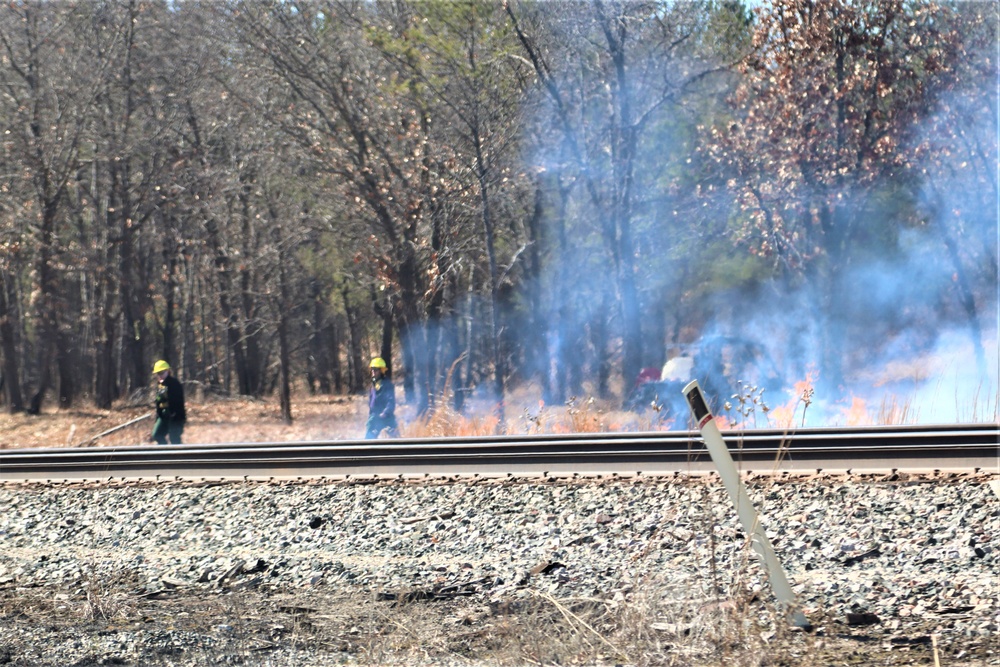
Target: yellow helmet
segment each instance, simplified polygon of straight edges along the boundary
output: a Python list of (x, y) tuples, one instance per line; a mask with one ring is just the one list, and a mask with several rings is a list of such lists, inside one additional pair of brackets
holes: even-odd
[(163, 371), (168, 370), (171, 368), (168, 362), (164, 360), (159, 360), (154, 363), (153, 369), (153, 374), (157, 374)]
[(371, 368), (386, 369), (387, 367), (386, 362), (380, 357), (376, 357), (371, 360), (370, 366)]

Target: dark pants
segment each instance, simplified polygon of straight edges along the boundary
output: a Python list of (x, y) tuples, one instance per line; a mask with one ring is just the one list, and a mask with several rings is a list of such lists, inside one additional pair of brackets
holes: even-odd
[(395, 438), (398, 434), (398, 426), (395, 416), (383, 418), (374, 415), (369, 417), (366, 423), (366, 439), (377, 439), (383, 430), (388, 429), (388, 435)]
[(152, 434), (152, 438), (157, 444), (166, 445), (169, 438), (169, 444), (182, 444), (182, 435), (184, 427), (184, 422), (172, 422), (167, 419), (157, 418)]

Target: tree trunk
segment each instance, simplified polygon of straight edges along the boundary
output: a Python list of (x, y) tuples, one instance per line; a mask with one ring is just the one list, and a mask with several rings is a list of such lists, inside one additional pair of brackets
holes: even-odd
[(184, 277), (184, 286), (182, 298), (181, 343), (180, 361), (185, 375), (185, 380), (193, 380), (199, 382), (203, 389), (207, 383), (207, 368), (211, 363), (211, 358), (207, 351), (203, 340), (201, 345), (202, 351), (199, 357), (199, 342), (196, 333), (196, 321), (195, 317), (198, 307), (198, 303), (195, 296), (195, 285), (197, 281), (193, 277), (189, 261), (182, 256), (181, 264)]
[(393, 322), (391, 311), (387, 310), (384, 314), (382, 320), (382, 329), (380, 349), (380, 356), (387, 364), (391, 372), (392, 366)]
[[(251, 395), (251, 387), (247, 371), (247, 363), (242, 333), (239, 326), (237, 316), (230, 302), (230, 297), (232, 293), (232, 281), (228, 259), (220, 239), (218, 224), (214, 219), (210, 218), (205, 223), (210, 247), (212, 248), (218, 282), (219, 303), (222, 319), (225, 323), (228, 351), (232, 356), (238, 383), (238, 392), (242, 395)], [(228, 372), (226, 378), (228, 386)]]
[(16, 294), (14, 290), (10, 275), (6, 270), (0, 270), (0, 355), (2, 355), (3, 367), (2, 377), (4, 394), (8, 413), (13, 414), (23, 411), (24, 407), (21, 389), (20, 370), (18, 361), (19, 357), (17, 347), (15, 322), (16, 318)]
[(116, 337), (118, 332), (118, 319), (110, 302), (112, 289), (110, 285), (110, 272), (106, 270), (100, 273), (97, 282), (95, 303), (100, 314), (97, 324), (98, 333), (95, 354), (96, 369), (95, 367), (94, 401), (97, 408), (110, 409), (117, 394), (117, 388), (114, 357)]
[(177, 262), (175, 253), (167, 242), (163, 251), (163, 263), (165, 267), (165, 282), (163, 286), (164, 294), (164, 321), (162, 335), (161, 357), (169, 361), (175, 366), (179, 366), (179, 358), (176, 352), (175, 333), (177, 285), (176, 274)]
[(76, 377), (76, 370), (79, 364), (75, 363), (75, 359), (79, 358), (81, 350), (77, 344), (64, 332), (60, 331), (57, 337), (58, 343), (56, 354), (56, 363), (59, 381), (58, 387), (59, 403), (60, 409), (70, 408), (74, 404), (77, 386)]
[[(443, 328), (442, 337), (443, 361), (447, 365), (442, 392), (442, 401), (450, 398), (453, 409), (460, 413), (464, 403), (465, 388), (463, 384), (462, 363), (464, 359), (461, 341), (461, 331), (462, 309), (460, 304), (446, 320)], [(451, 293), (455, 295), (459, 294), (459, 284), (457, 271), (449, 272), (449, 284)], [(450, 390), (450, 397), (445, 395)]]
[(51, 388), (53, 369), (58, 341), (58, 329), (56, 300), (58, 294), (54, 255), (56, 202), (51, 200), (44, 206), (39, 236), (39, 250), (36, 268), (38, 279), (39, 298), (37, 350), (39, 373), (37, 386), (29, 401), (28, 414), (40, 414), (46, 393)]
[[(428, 362), (431, 356), (428, 351), (429, 344), (426, 325), (422, 322), (411, 323), (410, 319), (396, 322), (399, 329), (400, 341), (404, 356), (404, 366), (407, 371), (407, 376), (414, 376), (409, 379), (413, 386), (412, 398), (415, 402), (417, 415), (422, 415), (427, 412), (431, 404)], [(408, 377), (403, 377), (405, 386)], [(412, 397), (408, 396), (406, 400), (410, 401)]]
[(402, 364), (406, 372), (403, 376), (401, 384), (404, 390), (404, 397), (407, 402), (413, 404), (417, 404), (415, 380), (414, 377), (417, 364), (413, 338), (410, 326), (401, 320), (397, 325), (399, 332), (400, 345), (402, 357)]
[[(601, 307), (592, 317), (590, 326), (592, 342), (594, 349), (597, 374), (597, 385), (596, 390), (599, 398), (606, 399), (610, 395), (609, 384), (612, 366), (609, 344), (610, 337), (607, 318), (609, 313), (613, 312), (611, 300), (606, 290), (605, 291)], [(625, 391), (631, 386), (626, 378)]]
[(264, 369), (266, 365), (261, 347), (260, 332), (261, 328), (256, 311), (256, 301), (252, 284), (252, 278), (249, 271), (241, 271), (241, 277), (242, 328), (244, 332), (245, 353), (244, 360), (245, 365), (244, 372), (247, 395), (258, 397), (264, 393)]
[(364, 338), (360, 321), (360, 316), (356, 307), (352, 305), (349, 295), (349, 290), (346, 284), (341, 287), (348, 327), (349, 339), (348, 343), (349, 351), (349, 380), (348, 389), (351, 394), (359, 394), (365, 392), (367, 380), (366, 373), (369, 366), (363, 362), (363, 344)]
[(134, 289), (129, 285), (130, 280), (124, 279), (121, 287), (122, 313), (124, 333), (122, 340), (123, 364), (127, 373), (128, 383), (126, 390), (132, 390), (147, 386), (150, 375), (150, 370), (144, 357), (142, 342), (145, 326), (137, 315), (137, 300)]
[[(444, 375), (449, 370), (441, 367), (440, 361), (442, 350), (443, 333), (448, 317), (443, 309), (444, 295), (444, 289), (438, 289), (431, 297), (427, 307), (429, 312), (425, 322), (427, 349), (427, 360), (426, 364), (427, 372), (428, 399), (430, 407), (436, 405), (439, 395), (442, 390)], [(447, 400), (442, 396), (442, 400)]]
[(556, 360), (552, 394), (546, 402), (553, 404), (564, 405), (570, 392), (570, 381), (571, 369), (576, 366), (576, 375), (579, 375), (580, 356), (572, 351), (569, 340), (570, 332), (576, 329), (571, 324), (571, 314), (569, 304), (570, 294), (568, 258), (573, 249), (569, 242), (566, 227), (566, 214), (570, 192), (570, 188), (559, 183), (557, 208), (553, 221), (558, 257), (554, 290), (555, 302), (552, 308), (553, 315), (549, 330), (551, 356)]
[(326, 395), (331, 394), (331, 369), (328, 340), (332, 325), (327, 318), (325, 305), (318, 282), (314, 280), (310, 283), (312, 302), (312, 310), (313, 330), (309, 338), (310, 361), (308, 367), (310, 391)]
[(526, 225), (529, 235), (524, 280), (529, 311), (527, 315), (528, 327), (524, 355), (524, 364), (536, 378), (544, 401), (548, 403), (551, 393), (549, 359), (547, 347), (547, 335), (548, 324), (551, 318), (546, 311), (544, 297), (543, 278), (545, 241), (544, 232), (545, 190), (543, 181), (540, 177), (535, 180), (535, 203)]
[(497, 428), (501, 431), (505, 426), (505, 378), (507, 370), (504, 356), (501, 349), (500, 332), (499, 276), (495, 246), (495, 232), (488, 188), (487, 171), (481, 145), (477, 137), (474, 145), (476, 152), (477, 175), (479, 184), (482, 221), (489, 268), (490, 284), (490, 328), (494, 368), (494, 390), (498, 420)]
[(474, 300), (475, 293), (473, 277), (474, 269), (470, 268), (470, 273), (468, 281), (468, 285), (462, 307), (461, 321), (457, 323), (459, 343), (463, 349), (463, 361), (457, 370), (460, 377), (459, 383), (463, 390), (455, 396), (455, 410), (461, 413), (467, 396), (467, 390), (472, 387), (472, 375), (474, 367), (474, 341), (477, 334), (475, 325)]
[[(279, 397), (282, 419), (285, 424), (291, 424), (293, 420), (291, 400), (290, 378), (291, 372), (290, 349), (288, 334), (289, 312), (291, 308), (291, 300), (289, 296), (288, 278), (285, 263), (285, 259), (280, 239), (275, 240), (278, 249), (278, 289), (279, 293), (277, 330), (279, 347)], [(276, 236), (280, 229), (272, 211), (272, 222)]]
[(973, 292), (960, 257), (957, 245), (951, 235), (945, 229), (944, 234), (944, 241), (955, 270), (956, 284), (959, 294), (959, 299), (968, 317), (969, 331), (976, 361), (977, 374), (981, 377), (987, 377), (987, 362), (983, 345), (982, 328)]
[(418, 415), (423, 415), (428, 410), (430, 403), (429, 392), (430, 388), (428, 363), (429, 359), (425, 326), (426, 320), (421, 311), (420, 301), (424, 290), (421, 280), (419, 262), (414, 252), (415, 240), (408, 237), (402, 248), (403, 256), (398, 260), (400, 293), (400, 311), (395, 317), (405, 355), (407, 351), (405, 346), (409, 345), (408, 358), (404, 357), (404, 365), (408, 374), (404, 379), (404, 388), (411, 385), (412, 391), (406, 395), (407, 401), (415, 403)]
[(811, 273), (812, 284), (820, 304), (819, 315), (824, 323), (820, 328), (820, 381), (839, 396), (843, 388), (843, 346), (846, 339), (846, 326), (840, 301), (842, 284), (840, 267), (843, 260), (841, 249), (843, 245), (842, 236), (844, 232), (838, 213), (824, 206), (821, 210), (820, 218), (824, 233), (826, 254), (813, 263), (814, 267)]
[(339, 318), (331, 318), (329, 329), (330, 335), (326, 345), (328, 351), (334, 391), (339, 394), (343, 392), (343, 374), (340, 351), (341, 328)]

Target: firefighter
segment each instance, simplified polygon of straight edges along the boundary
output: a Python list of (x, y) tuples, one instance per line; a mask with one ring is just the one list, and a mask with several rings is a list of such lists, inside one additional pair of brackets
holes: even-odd
[(388, 376), (388, 371), (386, 363), (381, 357), (375, 357), (370, 364), (372, 383), (369, 394), (369, 416), (367, 421), (365, 439), (377, 439), (383, 430), (387, 430), (389, 436), (394, 437), (398, 435), (398, 427), (395, 415), (395, 388)]
[(186, 419), (183, 385), (171, 373), (171, 368), (168, 362), (164, 360), (160, 360), (154, 363), (153, 374), (158, 379), (158, 389), (155, 400), (156, 414), (156, 421), (150, 438), (158, 444), (177, 444), (181, 444), (182, 435)]

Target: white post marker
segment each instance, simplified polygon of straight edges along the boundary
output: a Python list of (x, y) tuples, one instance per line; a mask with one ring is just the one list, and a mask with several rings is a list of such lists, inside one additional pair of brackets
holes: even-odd
[(693, 380), (684, 387), (683, 392), (728, 493), (737, 510), (739, 518), (746, 533), (751, 536), (751, 545), (765, 565), (771, 587), (785, 613), (791, 612), (793, 624), (806, 630), (812, 627), (799, 607), (794, 593), (783, 568), (775, 553), (740, 477), (736, 466), (700, 390), (697, 380)]

